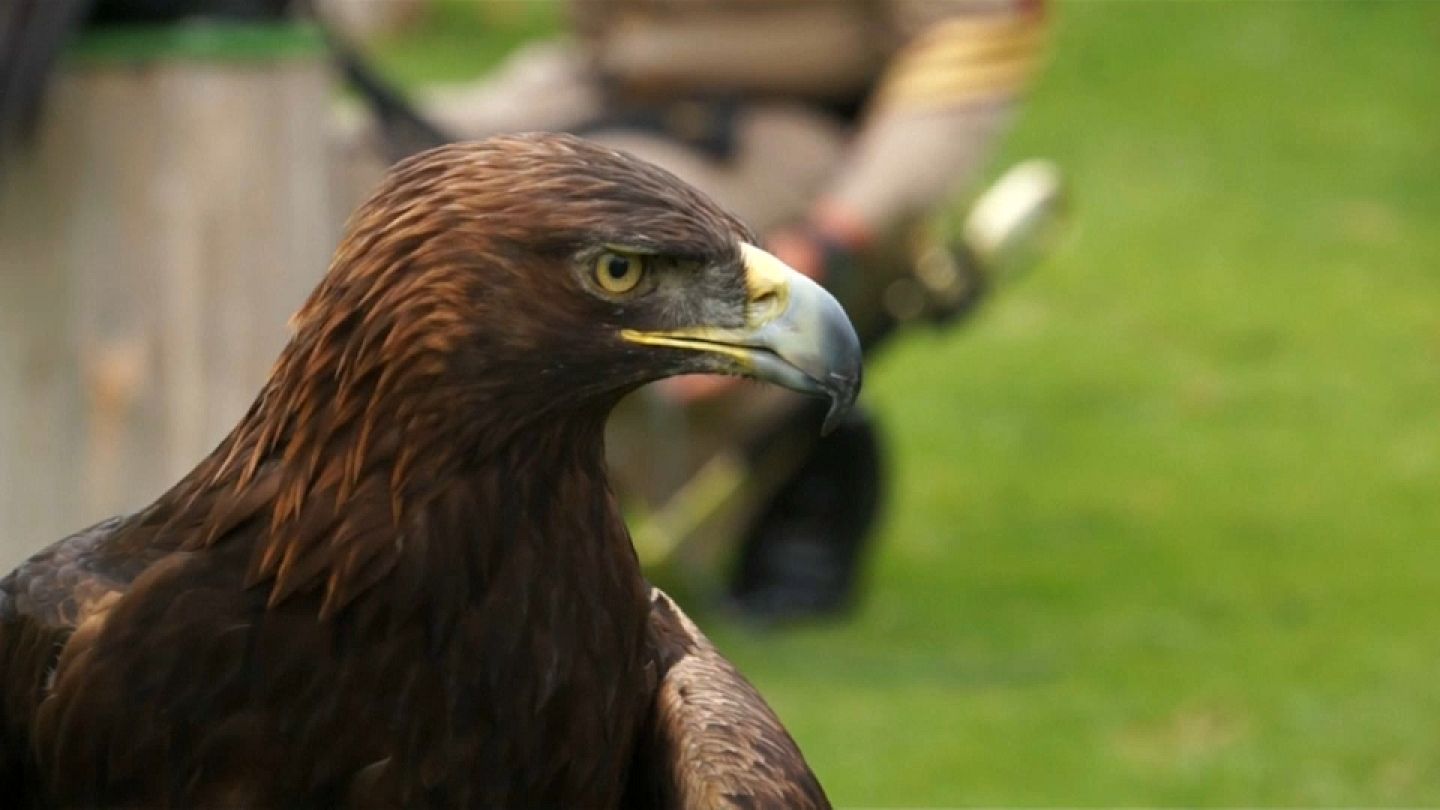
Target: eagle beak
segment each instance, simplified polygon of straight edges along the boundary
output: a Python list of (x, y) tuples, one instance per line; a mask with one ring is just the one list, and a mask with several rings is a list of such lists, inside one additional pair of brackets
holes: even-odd
[(823, 287), (757, 246), (741, 244), (748, 294), (745, 326), (728, 328), (701, 326), (661, 332), (622, 331), (622, 338), (635, 343), (693, 350), (724, 358), (726, 369), (807, 394), (828, 397), (831, 403), (822, 430), (828, 432), (850, 408), (860, 391), (862, 354), (857, 334), (840, 304)]

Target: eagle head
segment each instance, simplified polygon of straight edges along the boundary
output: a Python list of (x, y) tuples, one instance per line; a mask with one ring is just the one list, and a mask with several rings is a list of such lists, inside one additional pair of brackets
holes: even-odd
[(831, 400), (830, 419), (846, 411), (858, 393), (861, 376), (859, 341), (841, 306), (823, 288), (758, 247), (746, 226), (674, 175), (638, 159), (565, 134), (526, 134), (437, 147), (397, 165), (372, 197), (355, 213), (328, 275), (296, 318), (297, 344), (310, 347), (302, 373), (334, 378), (339, 398), (352, 389), (394, 401), (428, 400), (447, 410), (468, 404), (501, 405), (522, 420), (551, 418), (561, 410), (592, 407), (602, 413), (629, 390), (655, 379), (689, 372), (750, 376)]

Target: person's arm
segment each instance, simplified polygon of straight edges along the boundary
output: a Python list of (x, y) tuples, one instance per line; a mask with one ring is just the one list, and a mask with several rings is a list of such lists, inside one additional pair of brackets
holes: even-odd
[[(891, 238), (900, 226), (941, 203), (976, 172), (1036, 66), (1043, 49), (1044, 21), (1040, 3), (1033, 0), (900, 0), (893, 5), (894, 26), (904, 44), (885, 67), (876, 94), (870, 99), (851, 152), (827, 190), (818, 197), (802, 220), (765, 234), (765, 248), (795, 269), (824, 283), (827, 265), (836, 254), (859, 254), (878, 240)], [(722, 377), (692, 376), (669, 379), (661, 390), (680, 402), (700, 401), (733, 390), (736, 381)]]
[(972, 178), (1010, 116), (1015, 103), (1039, 63), (1046, 28), (1040, 3), (1017, 0), (990, 3), (971, 0), (904, 0), (892, 6), (904, 44), (887, 65), (866, 110), (848, 159), (813, 207), (805, 227), (832, 243), (859, 250), (872, 240), (889, 234), (895, 226), (932, 209)]

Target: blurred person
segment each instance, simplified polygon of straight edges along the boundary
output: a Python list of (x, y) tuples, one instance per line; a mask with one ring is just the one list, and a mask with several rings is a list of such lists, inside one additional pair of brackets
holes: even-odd
[[(1042, 52), (1044, 9), (1033, 0), (578, 0), (571, 5), (574, 36), (524, 47), (483, 83), (435, 92), (423, 106), (429, 118), (451, 136), (477, 138), (501, 132), (543, 129), (573, 131), (655, 162), (701, 188), (754, 227), (772, 252), (800, 271), (820, 280), (842, 300), (869, 349), (903, 318), (923, 316), (946, 321), (974, 302), (970, 292), (909, 283), (935, 246), (925, 241), (923, 225), (972, 180), (1009, 120)], [(621, 496), (643, 521), (636, 544), (673, 548), (678, 535), (742, 536), (728, 592), (733, 605), (754, 619), (779, 620), (838, 612), (853, 603), (864, 549), (881, 506), (882, 447), (873, 422), (859, 411), (823, 440), (810, 439), (823, 412), (792, 394), (766, 391), (734, 396), (735, 380), (693, 376), (639, 392), (612, 419), (610, 453)]]

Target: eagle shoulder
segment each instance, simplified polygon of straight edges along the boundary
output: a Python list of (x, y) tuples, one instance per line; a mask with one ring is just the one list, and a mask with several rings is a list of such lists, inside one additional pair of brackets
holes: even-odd
[(632, 784), (633, 805), (661, 808), (830, 808), (829, 801), (793, 739), (755, 688), (727, 661), (676, 604), (658, 588), (652, 588), (648, 631), (661, 668), (646, 738), (641, 743)]
[(115, 517), (71, 535), (35, 554), (0, 581), (0, 702), (0, 790), (20, 784), (28, 757), (28, 745), (32, 721), (52, 682), (64, 651), (79, 631), (88, 638), (103, 621), (103, 617), (123, 593), (133, 575), (130, 565), (104, 557), (99, 551), (125, 519)]
[(124, 521), (122, 517), (114, 517), (60, 540), (26, 560), (0, 581), (0, 633), (18, 623), (28, 622), (59, 630), (73, 630), (106, 594), (123, 589), (130, 579), (129, 572), (112, 567), (109, 561), (96, 552)]

